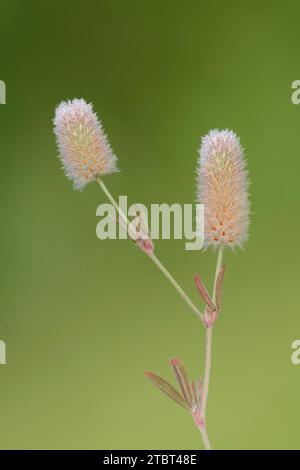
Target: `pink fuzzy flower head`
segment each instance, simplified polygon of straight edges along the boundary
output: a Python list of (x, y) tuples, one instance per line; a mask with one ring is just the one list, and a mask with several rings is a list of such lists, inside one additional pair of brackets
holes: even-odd
[(205, 246), (212, 246), (217, 247), (221, 245), (229, 247), (242, 246), (247, 239), (249, 222), (248, 175), (242, 147), (236, 134), (227, 130), (211, 130), (202, 140), (199, 163), (197, 171), (197, 182), (198, 202), (204, 204), (204, 230)]
[(116, 158), (112, 151), (101, 124), (93, 110), (92, 104), (88, 104), (82, 99), (74, 99), (74, 100), (61, 103), (56, 109), (54, 121), (54, 133), (55, 133), (62, 163), (67, 177), (74, 181), (74, 185), (75, 189), (83, 189), (88, 182), (95, 180), (98, 176), (109, 174), (117, 171)]

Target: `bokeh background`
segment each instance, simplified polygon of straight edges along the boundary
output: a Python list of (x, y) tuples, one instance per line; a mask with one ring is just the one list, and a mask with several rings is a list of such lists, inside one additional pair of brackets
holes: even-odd
[[(0, 106), (1, 199), (1, 229), (0, 338), (7, 343), (7, 365), (0, 365), (0, 445), (2, 449), (202, 449), (201, 439), (189, 416), (144, 379), (143, 369), (150, 369), (173, 381), (167, 359), (179, 354), (193, 378), (203, 372), (204, 332), (201, 324), (151, 262), (128, 241), (101, 241), (96, 238), (96, 207), (106, 200), (96, 183), (77, 193), (60, 169), (51, 123), (55, 107), (61, 100), (80, 96), (94, 103), (108, 133), (122, 172), (105, 179), (114, 195), (127, 195), (130, 203), (192, 203), (195, 198), (195, 168), (200, 137), (212, 128), (229, 128), (237, 132), (246, 150), (251, 178), (252, 221), (250, 238), (244, 252), (225, 254), (227, 267), (222, 314), (215, 329), (212, 378), (208, 406), (208, 430), (215, 449), (300, 449), (299, 423), (300, 366), (291, 365), (291, 342), (300, 338), (299, 261), (299, 235), (300, 107), (291, 103), (291, 82), (300, 78), (299, 61), (299, 1), (175, 1), (168, 0), (28, 1), (1, 0), (1, 55), (0, 78), (7, 84), (7, 104)], [(216, 254), (185, 251), (183, 241), (156, 241), (157, 254), (195, 301), (201, 303), (193, 285), (192, 275), (198, 271), (211, 286)]]

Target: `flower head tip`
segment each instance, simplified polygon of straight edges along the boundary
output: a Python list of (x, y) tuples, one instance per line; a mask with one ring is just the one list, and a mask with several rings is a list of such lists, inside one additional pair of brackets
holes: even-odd
[(93, 111), (92, 104), (88, 104), (84, 99), (75, 99), (71, 101), (63, 102), (56, 108), (54, 120), (54, 131), (59, 149), (59, 156), (62, 162), (67, 177), (74, 181), (74, 187), (77, 189), (83, 189), (86, 184), (100, 176), (118, 171), (116, 164), (116, 157), (113, 153), (98, 117)]

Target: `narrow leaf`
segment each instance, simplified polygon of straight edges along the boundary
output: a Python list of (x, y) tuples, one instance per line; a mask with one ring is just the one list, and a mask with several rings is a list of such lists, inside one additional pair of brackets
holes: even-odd
[(195, 284), (197, 288), (199, 293), (206, 304), (207, 305), (213, 310), (217, 309), (216, 308), (201, 279), (199, 275), (195, 275), (194, 278)]
[(193, 405), (197, 406), (198, 404), (198, 399), (196, 387), (194, 380), (193, 382), (192, 380), (191, 384), (193, 399)]
[(183, 397), (176, 391), (174, 387), (165, 380), (152, 372), (148, 371), (144, 371), (145, 376), (150, 379), (153, 384), (178, 404), (182, 406), (186, 409), (188, 409), (188, 407)]
[(216, 285), (216, 302), (217, 310), (220, 310), (221, 306), (221, 299), (222, 291), (224, 276), (225, 269), (225, 265), (223, 265), (220, 270), (217, 278)]
[(191, 407), (192, 405), (192, 393), (189, 382), (185, 367), (184, 365), (179, 358), (174, 358), (170, 361), (174, 372), (184, 398), (188, 406)]
[(199, 407), (200, 406), (202, 401), (202, 397), (203, 385), (202, 380), (200, 377), (197, 381), (196, 386), (198, 398)]

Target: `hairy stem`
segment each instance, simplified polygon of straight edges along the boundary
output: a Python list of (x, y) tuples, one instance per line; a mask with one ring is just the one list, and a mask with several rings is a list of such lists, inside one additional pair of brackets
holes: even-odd
[(186, 303), (194, 312), (200, 319), (201, 321), (203, 320), (203, 316), (202, 314), (196, 306), (190, 299), (177, 282), (170, 273), (160, 261), (153, 252), (152, 254), (149, 254), (149, 256), (155, 264), (170, 282), (177, 291), (182, 298)]
[[(205, 365), (205, 369), (203, 390), (202, 409), (203, 419), (205, 419), (206, 413), (208, 395), (210, 378), (212, 357), (212, 338), (213, 326), (207, 326), (206, 329), (206, 342)], [(222, 266), (223, 254), (223, 246), (221, 245), (218, 251), (216, 269), (214, 282), (212, 299), (215, 304), (216, 301), (216, 286), (218, 275)]]
[(202, 417), (202, 416), (197, 413), (193, 413), (193, 416), (194, 422), (199, 430), (200, 431), (203, 442), (205, 449), (205, 450), (209, 450), (213, 449), (211, 447), (210, 441), (207, 434), (206, 427), (205, 423)]
[[(166, 268), (156, 256), (154, 253), (149, 253), (149, 257), (169, 281), (173, 286), (182, 298), (186, 303), (200, 319), (202, 322), (203, 318), (203, 315), (197, 307), (191, 300)], [(123, 220), (127, 227), (129, 227), (129, 222), (126, 215), (123, 213), (118, 204), (113, 197), (101, 178), (99, 177), (97, 181), (101, 188), (112, 204), (121, 218)], [(129, 236), (130, 236), (129, 230), (127, 229)]]
[[(206, 422), (205, 418), (206, 414), (207, 401), (209, 386), (211, 366), (212, 337), (213, 326), (206, 326), (206, 335), (205, 358), (205, 366), (204, 379), (202, 401), (202, 417), (204, 421), (204, 425), (200, 429), (201, 434), (205, 449), (207, 450), (211, 450), (211, 446), (208, 437), (206, 429)], [(213, 303), (216, 303), (216, 291), (217, 281), (220, 270), (222, 266), (223, 254), (223, 246), (221, 245), (218, 252), (217, 263), (214, 283), (212, 299)]]
[(208, 450), (212, 450), (212, 449), (206, 430), (206, 426), (204, 426), (199, 428), (201, 434), (205, 449)]

